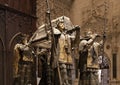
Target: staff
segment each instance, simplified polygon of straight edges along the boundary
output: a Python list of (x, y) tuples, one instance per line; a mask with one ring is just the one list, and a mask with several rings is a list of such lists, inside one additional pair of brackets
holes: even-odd
[(50, 67), (53, 68), (53, 63), (57, 63), (58, 66), (57, 67), (58, 74), (60, 83), (60, 85), (62, 85), (61, 75), (60, 74), (60, 70), (58, 62), (59, 61), (55, 62), (54, 62), (56, 55), (56, 47), (55, 43), (56, 45), (55, 41), (54, 32), (52, 26), (50, 14), (50, 9), (48, 0), (46, 0), (47, 8), (46, 15), (48, 19), (51, 32), (51, 40), (52, 44), (51, 49), (51, 54), (50, 63)]

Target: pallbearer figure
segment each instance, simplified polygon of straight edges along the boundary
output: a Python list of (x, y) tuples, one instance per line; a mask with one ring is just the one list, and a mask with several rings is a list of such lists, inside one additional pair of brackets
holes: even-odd
[(36, 76), (35, 71), (35, 64), (34, 59), (35, 57), (33, 49), (30, 47), (27, 40), (28, 40), (28, 35), (24, 34), (21, 34), (21, 41), (22, 41), (21, 43), (17, 43), (14, 48), (15, 56), (15, 60), (13, 66), (14, 64), (14, 76), (15, 80), (14, 81), (14, 85), (34, 85), (36, 77), (35, 74)]
[(97, 72), (99, 68), (98, 59), (100, 49), (100, 45), (101, 46), (103, 42), (101, 40), (100, 42), (98, 41), (100, 36), (99, 35), (94, 33), (94, 35), (90, 30), (85, 37), (80, 39), (79, 50), (80, 50), (79, 53), (79, 57), (80, 55), (79, 60), (79, 66), (80, 72), (79, 81), (79, 85), (98, 85), (98, 77)]

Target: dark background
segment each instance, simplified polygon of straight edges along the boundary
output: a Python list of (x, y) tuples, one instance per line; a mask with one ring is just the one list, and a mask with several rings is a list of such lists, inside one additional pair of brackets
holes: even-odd
[[(36, 27), (36, 6), (35, 8), (36, 4), (36, 0), (0, 0), (0, 85), (12, 85), (13, 79), (13, 63), (12, 63), (14, 59), (13, 56), (13, 51), (14, 45), (19, 41), (16, 39), (12, 40), (15, 35), (20, 32), (25, 33), (30, 35), (35, 31)], [(10, 45), (11, 40), (12, 42)]]

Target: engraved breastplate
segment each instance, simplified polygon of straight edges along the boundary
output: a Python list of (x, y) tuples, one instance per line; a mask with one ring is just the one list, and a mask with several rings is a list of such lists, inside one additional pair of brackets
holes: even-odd
[(62, 33), (59, 39), (59, 47), (60, 45), (59, 54), (59, 61), (65, 63), (72, 63), (72, 59), (71, 54), (69, 50), (70, 50), (69, 44), (71, 44), (66, 40), (69, 39), (65, 37), (67, 36), (63, 34)]
[(23, 62), (24, 61), (28, 61), (33, 62), (33, 56), (32, 51), (29, 47), (24, 45), (22, 49)]

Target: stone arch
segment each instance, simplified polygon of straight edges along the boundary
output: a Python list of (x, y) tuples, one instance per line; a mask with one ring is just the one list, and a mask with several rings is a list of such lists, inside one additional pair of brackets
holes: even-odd
[(0, 40), (3, 50), (5, 50), (5, 46), (3, 41), (1, 37), (0, 36)]
[(14, 35), (13, 36), (10, 41), (9, 44), (9, 49), (13, 48), (13, 45), (16, 41), (17, 43), (18, 38), (17, 40), (18, 36), (22, 33), (20, 32), (19, 32)]
[(3, 41), (1, 37), (0, 38), (0, 68), (1, 66), (0, 73), (0, 85), (3, 85), (4, 83), (4, 78), (3, 80), (4, 76), (4, 63), (5, 63), (4, 59), (5, 55), (4, 56), (5, 52), (4, 54), (5, 48), (5, 46)]

